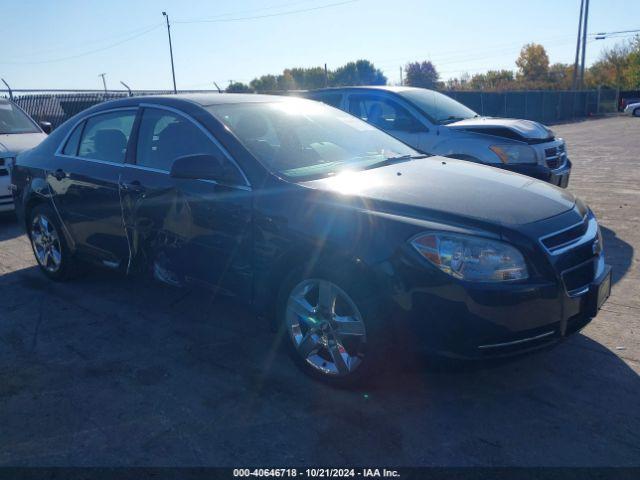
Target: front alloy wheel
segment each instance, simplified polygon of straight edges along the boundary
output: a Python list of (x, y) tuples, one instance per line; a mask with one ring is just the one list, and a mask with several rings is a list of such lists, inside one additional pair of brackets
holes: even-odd
[(365, 349), (367, 339), (365, 325), (360, 311), (348, 294), (337, 285), (327, 280), (314, 278), (303, 280), (292, 289), (286, 302), (286, 324), (291, 341), (300, 359), (316, 373), (323, 377), (336, 378), (345, 378), (353, 375), (364, 361)]
[(62, 265), (62, 250), (60, 237), (53, 222), (43, 213), (38, 213), (33, 218), (31, 224), (30, 236), (34, 252), (39, 265), (46, 271), (52, 274), (58, 273)]

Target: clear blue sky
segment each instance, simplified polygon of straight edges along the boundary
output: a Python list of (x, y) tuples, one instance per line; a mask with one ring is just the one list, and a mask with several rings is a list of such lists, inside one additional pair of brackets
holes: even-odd
[[(399, 66), (411, 60), (432, 59), (444, 80), (467, 71), (471, 74), (497, 68), (515, 69), (514, 61), (522, 45), (533, 40), (546, 46), (551, 62), (573, 63), (579, 0), (455, 0), (360, 0), (339, 4), (341, 0), (209, 0), (188, 1), (93, 0), (0, 0), (0, 29), (3, 39), (0, 51), (0, 75), (15, 88), (101, 88), (100, 73), (106, 72), (108, 87), (117, 88), (121, 79), (135, 89), (171, 87), (171, 79), (166, 30), (161, 12), (166, 9), (171, 19), (178, 88), (211, 88), (213, 80), (225, 87), (230, 79), (246, 82), (261, 74), (281, 72), (285, 67), (328, 65), (331, 69), (353, 59), (368, 58), (384, 71), (392, 84), (398, 81)], [(589, 32), (614, 31), (640, 28), (640, 0), (590, 0)], [(588, 43), (587, 64), (595, 60), (603, 47), (614, 45), (615, 39)], [(202, 19), (216, 20), (208, 23), (178, 23)], [(316, 10), (290, 13), (311, 8)], [(238, 20), (257, 16), (264, 18)]]

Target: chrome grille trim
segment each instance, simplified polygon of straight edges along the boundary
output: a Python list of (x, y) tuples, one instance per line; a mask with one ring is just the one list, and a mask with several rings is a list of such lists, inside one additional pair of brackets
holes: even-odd
[(555, 329), (536, 336), (517, 340), (509, 342), (500, 343), (494, 344), (481, 345), (476, 348), (480, 349), (481, 349), (501, 348), (520, 344), (541, 339), (555, 334)]

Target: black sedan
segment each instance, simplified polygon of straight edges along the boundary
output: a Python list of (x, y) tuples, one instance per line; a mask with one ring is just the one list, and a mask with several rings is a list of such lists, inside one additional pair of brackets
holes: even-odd
[(147, 272), (172, 285), (198, 284), (245, 299), (265, 318), (273, 319), (297, 363), (308, 373), (329, 382), (347, 384), (376, 372), (389, 350), (406, 347), (407, 338), (426, 349), (465, 358), (512, 354), (545, 346), (581, 329), (593, 318), (610, 293), (610, 268), (605, 264), (600, 230), (592, 211), (566, 191), (522, 175), (464, 161), (422, 155), (374, 127), (339, 110), (308, 100), (267, 96), (225, 94), (131, 98), (103, 103), (78, 115), (53, 132), (40, 146), (18, 157), (11, 179), (17, 212), (28, 233), (40, 269), (54, 281), (69, 278), (81, 264), (89, 263), (126, 272)]

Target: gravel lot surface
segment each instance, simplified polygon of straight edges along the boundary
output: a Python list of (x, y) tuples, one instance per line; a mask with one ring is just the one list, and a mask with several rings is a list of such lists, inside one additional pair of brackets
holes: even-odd
[(555, 126), (554, 130), (566, 139), (574, 165), (569, 188), (589, 202), (604, 227), (605, 250), (614, 268), (613, 294), (597, 318), (582, 332), (552, 350), (506, 362), (478, 365), (456, 365), (424, 359), (406, 360), (396, 373), (387, 373), (366, 391), (338, 391), (305, 378), (274, 345), (274, 335), (244, 307), (233, 301), (104, 272), (91, 273), (71, 283), (53, 284), (37, 271), (29, 244), (11, 216), (0, 218), (0, 465), (173, 465), (253, 466), (332, 465), (581, 466), (640, 465), (640, 276), (637, 250), (640, 246), (640, 119), (619, 117)]

